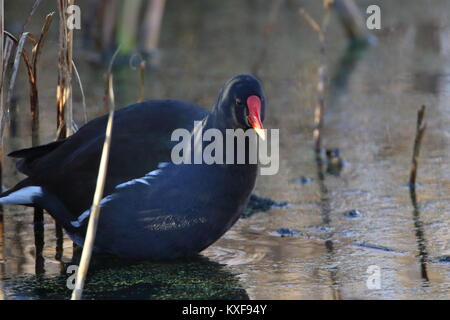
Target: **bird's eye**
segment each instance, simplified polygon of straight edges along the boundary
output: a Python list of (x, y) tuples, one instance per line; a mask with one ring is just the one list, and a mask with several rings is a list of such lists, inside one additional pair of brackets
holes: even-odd
[(238, 106), (242, 106), (243, 104), (241, 99), (237, 98), (235, 101), (235, 104)]

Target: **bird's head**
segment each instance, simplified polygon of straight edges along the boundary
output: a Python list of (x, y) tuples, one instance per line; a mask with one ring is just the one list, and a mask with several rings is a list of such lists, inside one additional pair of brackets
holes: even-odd
[(227, 128), (231, 128), (254, 129), (261, 138), (265, 140), (265, 135), (263, 125), (265, 114), (265, 96), (260, 82), (254, 77), (250, 75), (237, 75), (229, 80), (222, 89), (215, 107), (215, 109), (226, 123)]

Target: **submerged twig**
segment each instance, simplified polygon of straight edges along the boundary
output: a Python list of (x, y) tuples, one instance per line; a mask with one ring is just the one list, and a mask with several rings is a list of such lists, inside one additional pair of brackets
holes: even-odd
[(426, 106), (422, 106), (418, 113), (417, 119), (416, 134), (414, 142), (413, 154), (412, 159), (412, 163), (410, 173), (409, 186), (412, 190), (416, 188), (416, 182), (418, 166), (418, 162), (419, 158), (421, 145), (424, 134), (426, 130), (426, 121), (424, 120), (426, 108)]
[(76, 279), (75, 287), (72, 293), (71, 300), (80, 300), (82, 296), (85, 281), (89, 266), (95, 239), (100, 212), (100, 202), (102, 198), (105, 184), (111, 140), (115, 105), (113, 85), (112, 65), (116, 56), (119, 51), (119, 48), (115, 53), (111, 61), (108, 72), (106, 76), (105, 93), (105, 106), (109, 111), (108, 119), (100, 163), (96, 186), (92, 207), (91, 207), (89, 220), (79, 267)]

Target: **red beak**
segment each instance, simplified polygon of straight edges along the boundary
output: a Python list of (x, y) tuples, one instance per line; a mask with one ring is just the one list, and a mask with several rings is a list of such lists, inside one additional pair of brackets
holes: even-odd
[(261, 138), (261, 139), (265, 140), (265, 133), (261, 120), (261, 101), (259, 97), (254, 95), (253, 95), (249, 97), (248, 97), (247, 101), (248, 111), (249, 109), (248, 121), (251, 126)]

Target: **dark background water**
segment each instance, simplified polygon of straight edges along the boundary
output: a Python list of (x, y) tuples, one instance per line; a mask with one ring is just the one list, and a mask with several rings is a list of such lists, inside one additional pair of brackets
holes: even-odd
[[(270, 1), (263, 0), (193, 1), (169, 0), (167, 5), (161, 32), (159, 69), (147, 72), (145, 99), (173, 98), (211, 107), (222, 84), (234, 74), (250, 72), (263, 47), (267, 44), (267, 52), (259, 73), (269, 102), (265, 127), (280, 129), (280, 171), (276, 176), (259, 176), (255, 192), (261, 195), (290, 203), (289, 208), (278, 208), (240, 220), (223, 238), (202, 253), (210, 260), (197, 262), (200, 276), (205, 268), (224, 279), (231, 291), (219, 294), (192, 286), (201, 291), (200, 297), (226, 297), (263, 299), (450, 299), (450, 270), (448, 260), (450, 253), (450, 159), (450, 1), (356, 1), (361, 8), (377, 3), (382, 9), (382, 30), (374, 32), (378, 39), (377, 45), (366, 51), (350, 76), (347, 89), (340, 93), (339, 99), (328, 99), (326, 108), (323, 146), (327, 148), (338, 148), (345, 165), (339, 175), (326, 174), (323, 186), (319, 183), (313, 149), (312, 133), (319, 60), (319, 43), (316, 35), (297, 13), (301, 6), (320, 21), (323, 13), (320, 1), (287, 0), (282, 3), (272, 36), (265, 40), (262, 34), (271, 10)], [(4, 258), (0, 265), (0, 298), (37, 298), (43, 294), (26, 292), (34, 286), (35, 260), (32, 211), (20, 207), (7, 207), (5, 213), (5, 231)], [(57, 63), (57, 17), (55, 17), (39, 66), (40, 122), (40, 140), (47, 143), (55, 138)], [(103, 114), (103, 74), (107, 67), (88, 63), (89, 51), (81, 43), (83, 29), (75, 32), (75, 58), (84, 87), (90, 119)], [(20, 71), (16, 90), (17, 102), (12, 124), (4, 139), (5, 152), (31, 145), (28, 109), (28, 89), (24, 70)], [(426, 103), (428, 127), (422, 146), (418, 182), (419, 220), (415, 219), (407, 185), (418, 108)], [(117, 107), (134, 103), (138, 95), (138, 72), (125, 65), (115, 75)], [(337, 19), (333, 16), (327, 34), (326, 61), (329, 74), (333, 74), (346, 48), (346, 37)], [(53, 221), (47, 217), (44, 250), (46, 277), (51, 279), (61, 273), (61, 263), (54, 258), (56, 245)], [(6, 29), (17, 34), (34, 1), (19, 0), (6, 2)], [(196, 283), (203, 278), (173, 278), (173, 273), (190, 272), (190, 263), (179, 262), (165, 279), (149, 279), (153, 289), (180, 282)], [(55, 10), (53, 1), (43, 1), (27, 29), (37, 34), (46, 13)], [(22, 178), (15, 170), (12, 159), (5, 159), (4, 187), (10, 187)], [(369, 266), (378, 266), (381, 271), (381, 290), (371, 290), (366, 287)], [(74, 83), (74, 110), (76, 123), (84, 123), (79, 89)], [(70, 297), (70, 290), (47, 284), (47, 297)], [(144, 291), (140, 298), (160, 298), (181, 297), (179, 291), (171, 295)], [(161, 269), (146, 263), (133, 279)], [(72, 243), (65, 239), (63, 261), (69, 261), (72, 256)], [(299, 233), (293, 237), (280, 237), (274, 230), (289, 228)], [(121, 291), (117, 298), (135, 297), (139, 289)], [(91, 2), (78, 0), (83, 15), (91, 9)], [(421, 259), (418, 242), (426, 244), (427, 262)], [(116, 261), (117, 272), (132, 272)], [(423, 235), (417, 236), (417, 220), (422, 226)], [(351, 209), (360, 212), (352, 218), (347, 214)], [(216, 289), (218, 284), (212, 280), (207, 284)], [(324, 214), (328, 215), (329, 223), (324, 223)], [(307, 184), (297, 183), (302, 176)]]

